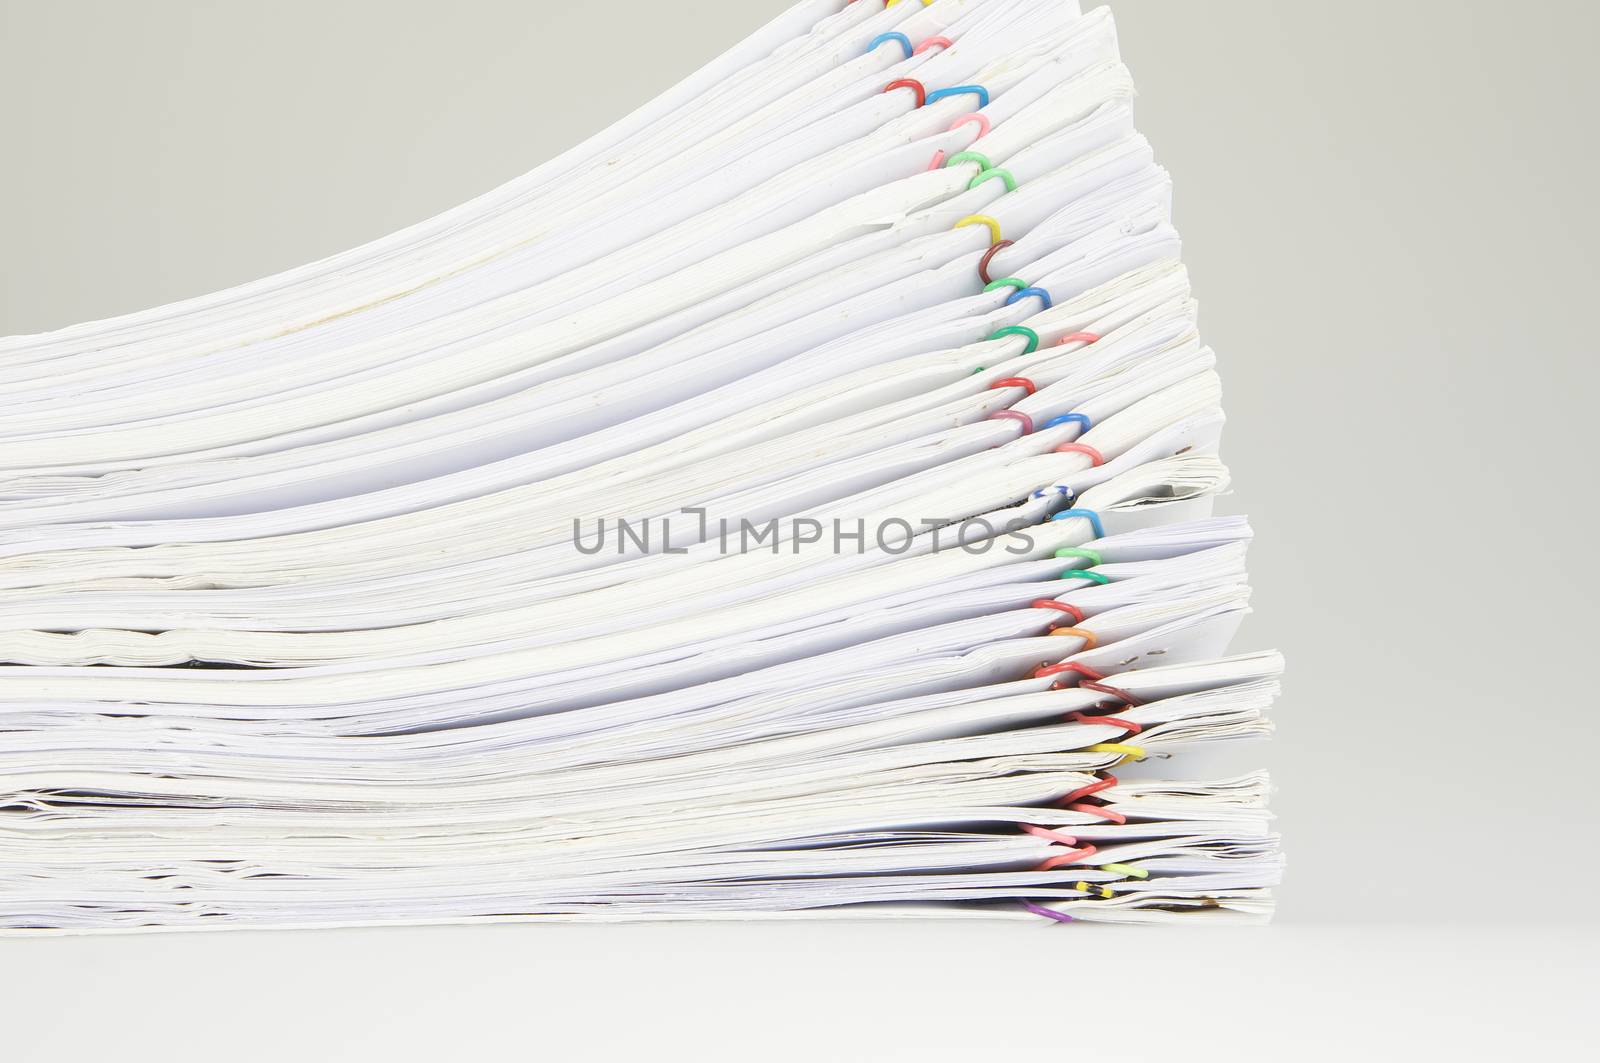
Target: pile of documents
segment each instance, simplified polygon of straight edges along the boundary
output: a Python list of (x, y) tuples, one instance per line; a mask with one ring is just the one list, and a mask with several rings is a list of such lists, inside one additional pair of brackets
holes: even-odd
[(1133, 124), (1132, 88), (1108, 13), (1061, 0), (804, 0), (629, 117), (497, 190), (388, 238), (270, 278), (153, 310), (0, 343), (0, 928), (27, 931), (568, 919), (935, 916), (1144, 922), (1263, 918), (1281, 867), (1262, 774), (1194, 779), (1182, 771), (1188, 748), (1265, 735), (1282, 661), (1228, 648), (1247, 606), (1245, 520), (1210, 515), (1229, 478), (1217, 455), (1223, 420), (1213, 352), (1201, 342), (1164, 173)]

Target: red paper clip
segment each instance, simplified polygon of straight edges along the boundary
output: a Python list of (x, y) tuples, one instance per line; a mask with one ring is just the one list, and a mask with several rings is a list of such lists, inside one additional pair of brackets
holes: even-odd
[(925, 105), (927, 93), (925, 87), (916, 79), (903, 78), (891, 82), (884, 86), (882, 91), (886, 93), (899, 88), (911, 88), (916, 92), (916, 106), (920, 108)]
[(1070, 793), (1061, 799), (1060, 804), (1067, 806), (1082, 799), (1118, 785), (1119, 781), (1117, 777), (1108, 772), (1095, 782)]
[[(1104, 724), (1116, 726), (1123, 729), (1130, 735), (1139, 733), (1142, 729), (1142, 725), (1122, 718), (1111, 716), (1092, 716), (1082, 711), (1070, 713), (1068, 719), (1078, 723), (1093, 724)], [(1082, 683), (1078, 689), (1082, 689)]]
[(1059, 445), (1053, 449), (1059, 453), (1080, 453), (1090, 457), (1093, 468), (1105, 464), (1105, 459), (1096, 448), (1080, 442), (1070, 442)]
[[(1086, 617), (1081, 609), (1072, 604), (1051, 599), (1039, 599), (1029, 603), (1030, 608), (1038, 608), (1053, 609), (1067, 614), (1072, 617), (1075, 624), (1082, 624)], [(1039, 676), (1036, 671), (1035, 677)]]
[(1124, 825), (1128, 820), (1125, 815), (1103, 807), (1084, 804), (1073, 804), (1065, 806), (1067, 810), (1092, 815), (1098, 816), (1116, 825)]
[(1120, 700), (1128, 706), (1139, 706), (1147, 703), (1142, 699), (1129, 693), (1123, 689), (1096, 680), (1079, 684), (1080, 689), (1088, 689), (1107, 694)]
[(1035, 868), (1036, 871), (1045, 871), (1084, 860), (1097, 852), (1097, 848), (1093, 845), (1085, 845), (1081, 848), (1069, 851), (1047, 859)]
[(1069, 672), (1073, 672), (1083, 677), (1097, 681), (1103, 679), (1104, 675), (1091, 667), (1078, 662), (1062, 662), (1055, 664), (1041, 666), (1033, 672), (1032, 677), (1037, 678)]
[(990, 385), (990, 389), (998, 389), (1010, 387), (1019, 387), (1024, 388), (1027, 395), (1033, 395), (1037, 390), (1035, 384), (1027, 378), (1019, 377), (1008, 377), (997, 380)]

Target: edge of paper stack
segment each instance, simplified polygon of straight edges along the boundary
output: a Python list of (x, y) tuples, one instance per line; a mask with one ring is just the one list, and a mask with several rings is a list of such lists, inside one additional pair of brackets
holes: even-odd
[(1247, 522), (1210, 513), (1229, 476), (1217, 456), (1223, 421), (1214, 353), (1201, 342), (1164, 173), (1133, 124), (1132, 89), (1107, 11), (1033, 0), (802, 1), (682, 83), (579, 146), (467, 205), (350, 252), (206, 297), (0, 345), (0, 929), (33, 932), (561, 919), (987, 916), (1049, 922), (1202, 922), (1265, 918), (1282, 868), (1261, 773), (1213, 779), (1186, 766), (1200, 745), (1263, 737), (1283, 662), (1274, 652), (1229, 654), (1246, 602)]

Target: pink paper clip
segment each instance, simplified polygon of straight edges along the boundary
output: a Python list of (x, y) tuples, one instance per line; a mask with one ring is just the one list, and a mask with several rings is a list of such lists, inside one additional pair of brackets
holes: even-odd
[(963, 115), (954, 120), (948, 129), (952, 131), (966, 124), (975, 124), (979, 126), (978, 140), (987, 135), (991, 129), (991, 124), (988, 117), (980, 113), (972, 112)]

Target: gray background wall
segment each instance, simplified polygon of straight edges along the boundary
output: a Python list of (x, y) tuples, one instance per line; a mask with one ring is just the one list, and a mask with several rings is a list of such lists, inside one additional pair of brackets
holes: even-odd
[[(1012, 1004), (1059, 1008), (1069, 973), (1108, 963), (1116, 986), (1168, 987), (1176, 1014), (1215, 1024), (1218, 1006), (1250, 1013), (1212, 1047), (1244, 1055), (1293, 1030), (1305, 1006), (1381, 1032), (1377, 1050), (1461, 1044), (1468, 1055), (1518, 1031), (1508, 993), (1576, 993), (1561, 977), (1592, 965), (1595, 798), (1589, 784), (1596, 701), (1581, 678), (1596, 630), (1588, 408), (1596, 393), (1596, 8), (1580, 3), (1115, 0), (1124, 53), (1141, 91), (1137, 120), (1177, 182), (1177, 220), (1226, 388), (1235, 509), (1253, 517), (1256, 608), (1239, 645), (1282, 647), (1291, 663), (1276, 741), (1241, 758), (1273, 767), (1291, 867), (1277, 927), (1246, 935), (1034, 934), (1031, 928), (775, 927), (507, 928), (6, 943), (0, 977), (27, 976), (30, 1048), (44, 1058), (86, 1031), (47, 996), (83, 985), (134, 1028), (155, 1037), (211, 1028), (131, 993), (154, 975), (219, 1008), (236, 997), (220, 966), (251, 993), (353, 994), (365, 1018), (317, 1026), (354, 1058), (451, 1044), (483, 1009), (533, 1007), (527, 992), (577, 994), (540, 1021), (591, 1016), (626, 998), (640, 1021), (608, 1035), (669, 1031), (706, 1006), (740, 1032), (780, 996), (815, 1020), (815, 994), (837, 994), (829, 1020), (886, 1059), (913, 1045), (878, 1019), (921, 1015), (946, 991), (1000, 1012), (942, 1038), (948, 1050), (1050, 1036), (1020, 1025)], [(522, 0), (141, 3), (0, 1), (0, 334), (40, 330), (211, 290), (355, 245), (456, 203), (534, 165), (663, 88), (782, 7), (776, 0), (578, 5)], [(283, 1045), (275, 1028), (232, 1044), (242, 1059)], [(1431, 1034), (1406, 1026), (1432, 1006), (1451, 1017)], [(1329, 1034), (1296, 1051), (1362, 1047)], [(758, 976), (741, 992), (723, 975), (729, 968)]]

